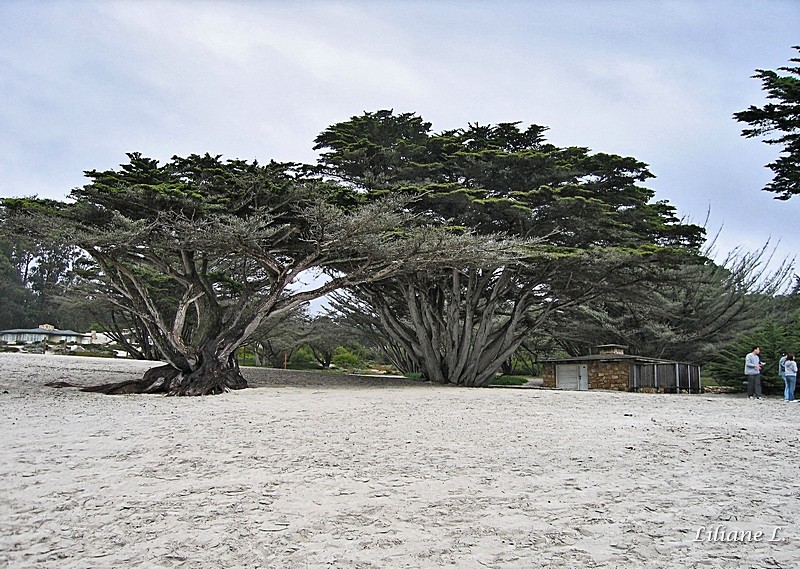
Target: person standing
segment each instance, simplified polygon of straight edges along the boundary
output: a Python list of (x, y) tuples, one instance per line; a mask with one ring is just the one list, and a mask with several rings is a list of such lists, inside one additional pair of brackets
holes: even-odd
[(795, 360), (794, 354), (789, 353), (784, 366), (785, 375), (784, 373), (785, 390), (784, 397), (785, 401), (794, 401), (794, 393), (796, 385), (798, 366)]
[(781, 378), (781, 379), (785, 379), (785, 376), (784, 365), (787, 359), (787, 352), (783, 351), (781, 354), (781, 357), (778, 364), (778, 373)]
[(747, 390), (748, 398), (752, 399), (755, 396), (759, 401), (762, 397), (761, 370), (765, 364), (761, 363), (759, 355), (760, 353), (760, 347), (756, 346), (752, 350), (745, 358), (745, 365), (744, 372), (747, 379)]

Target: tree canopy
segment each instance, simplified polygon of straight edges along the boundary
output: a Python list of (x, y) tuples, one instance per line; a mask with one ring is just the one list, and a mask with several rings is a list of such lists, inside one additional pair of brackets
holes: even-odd
[[(751, 127), (743, 129), (742, 135), (748, 138), (765, 137), (764, 143), (780, 146), (780, 155), (778, 159), (767, 166), (774, 172), (774, 179), (763, 189), (777, 194), (776, 199), (786, 200), (800, 193), (800, 66), (779, 67), (778, 71), (758, 69), (753, 77), (761, 80), (763, 89), (769, 102), (760, 107), (752, 105), (746, 110), (733, 114), (737, 121), (747, 123)], [(790, 58), (791, 62), (800, 63), (800, 58)], [(792, 47), (800, 53), (800, 45)]]

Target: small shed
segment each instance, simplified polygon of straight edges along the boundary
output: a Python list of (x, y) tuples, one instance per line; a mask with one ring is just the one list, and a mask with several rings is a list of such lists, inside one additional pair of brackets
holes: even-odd
[(640, 391), (676, 393), (682, 392), (695, 393), (701, 392), (700, 365), (625, 354), (625, 346), (617, 344), (597, 345), (598, 354), (567, 358), (547, 360), (543, 361), (543, 387), (567, 390), (580, 390), (599, 389), (623, 391)]

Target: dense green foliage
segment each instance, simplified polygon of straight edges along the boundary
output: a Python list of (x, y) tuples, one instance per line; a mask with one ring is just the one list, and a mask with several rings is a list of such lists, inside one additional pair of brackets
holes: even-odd
[(19, 265), (15, 261), (15, 249), (10, 241), (4, 240), (0, 242), (4, 253), (0, 257), (0, 329), (5, 329), (32, 326), (28, 312), (28, 308), (33, 301), (31, 292), (26, 286), (25, 279)]
[(93, 323), (92, 315), (81, 306), (81, 294), (77, 289), (78, 279), (77, 270), (82, 260), (80, 251), (75, 247), (47, 238), (33, 240), (11, 235), (1, 236), (5, 232), (5, 222), (0, 219), (0, 329), (19, 328), (34, 328), (43, 323), (51, 324), (59, 328), (87, 331)]
[(709, 357), (704, 371), (717, 382), (721, 384), (741, 388), (744, 380), (744, 357), (756, 346), (761, 348), (760, 358), (766, 364), (762, 374), (764, 384), (769, 393), (783, 393), (783, 383), (778, 374), (777, 364), (782, 353), (793, 353), (800, 357), (800, 282), (800, 278), (795, 277), (795, 286), (790, 294), (777, 296), (753, 295), (759, 307), (759, 316), (748, 330), (743, 331), (717, 353)]

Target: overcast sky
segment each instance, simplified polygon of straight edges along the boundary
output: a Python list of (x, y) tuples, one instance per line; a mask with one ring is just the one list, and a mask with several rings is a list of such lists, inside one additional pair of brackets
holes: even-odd
[(132, 150), (164, 161), (175, 155), (209, 152), (231, 158), (314, 162), (313, 138), (327, 126), (363, 112), (389, 108), (421, 115), (439, 131), (468, 125), (516, 121), (549, 126), (549, 141), (562, 146), (587, 146), (594, 151), (629, 155), (647, 163), (657, 178), (647, 184), (692, 222), (706, 223), (711, 234), (721, 231), (718, 256), (739, 245), (750, 251), (780, 242), (777, 255), (793, 257), (800, 233), (799, 198), (782, 203), (760, 189), (772, 178), (765, 164), (776, 158), (778, 149), (739, 135), (742, 127), (731, 114), (766, 101), (759, 81), (751, 78), (756, 68), (777, 69), (797, 54), (790, 47), (800, 44), (800, 0), (648, 1), (363, 1), (63, 1), (1, 0), (0, 17), (0, 196), (65, 197), (71, 188), (84, 184), (83, 170), (116, 168)]

